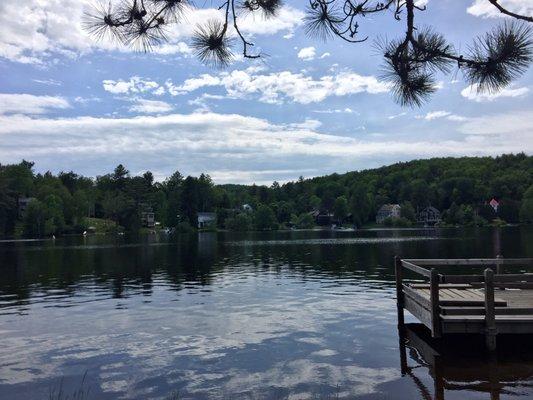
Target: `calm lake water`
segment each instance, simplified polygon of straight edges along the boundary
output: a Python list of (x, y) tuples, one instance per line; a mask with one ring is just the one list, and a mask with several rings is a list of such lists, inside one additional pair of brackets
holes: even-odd
[[(88, 399), (158, 399), (183, 398), (262, 399), (305, 398), (410, 399), (476, 399), (533, 397), (533, 357), (526, 351), (501, 356), (497, 361), (445, 355), (437, 368), (415, 341), (401, 348), (396, 323), (393, 257), (491, 257), (498, 253), (508, 257), (533, 257), (533, 228), (517, 228), (457, 230), (385, 230), (350, 232), (292, 232), (236, 234), (222, 233), (202, 233), (188, 236), (127, 238), (73, 237), (49, 241), (0, 243), (0, 399), (18, 400), (72, 398), (76, 390)], [(401, 353), (405, 358), (402, 370)]]

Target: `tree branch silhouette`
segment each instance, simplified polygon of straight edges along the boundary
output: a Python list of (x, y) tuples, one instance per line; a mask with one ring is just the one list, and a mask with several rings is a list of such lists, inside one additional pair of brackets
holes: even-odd
[(533, 22), (533, 16), (527, 16), (518, 14), (510, 11), (505, 8), (499, 4), (498, 0), (488, 0), (491, 4), (495, 6), (500, 12), (506, 15), (517, 19), (522, 20), (529, 22)]
[[(436, 73), (450, 73), (453, 64), (463, 72), (466, 81), (482, 92), (494, 92), (500, 90), (522, 75), (533, 60), (533, 48), (532, 29), (526, 22), (533, 22), (533, 17), (517, 14), (502, 7), (497, 0), (487, 0), (510, 19), (474, 41), (465, 54), (460, 54), (444, 37), (429, 27), (417, 27), (415, 21), (416, 13), (426, 11), (426, 6), (417, 6), (415, 0), (360, 1), (350, 0), (309, 0), (304, 22), (307, 35), (322, 40), (336, 37), (350, 43), (360, 43), (368, 40), (368, 36), (359, 37), (360, 20), (369, 15), (392, 13), (395, 20), (400, 22), (405, 16), (406, 32), (402, 39), (377, 42), (385, 60), (382, 77), (390, 82), (395, 99), (402, 105), (421, 106), (436, 90)], [(153, 47), (167, 40), (166, 27), (173, 23), (185, 23), (183, 16), (186, 10), (194, 7), (186, 0), (120, 0), (96, 7), (85, 15), (84, 24), (86, 31), (98, 40), (113, 40), (141, 51), (151, 51)], [(255, 59), (265, 56), (260, 52), (251, 52), (254, 43), (247, 38), (240, 27), (240, 16), (249, 13), (258, 14), (267, 19), (277, 16), (283, 0), (223, 0), (218, 8), (224, 11), (222, 20), (207, 20), (196, 27), (191, 44), (201, 62), (217, 67), (227, 67), (235, 57), (233, 51), (235, 41), (240, 42), (243, 58)]]

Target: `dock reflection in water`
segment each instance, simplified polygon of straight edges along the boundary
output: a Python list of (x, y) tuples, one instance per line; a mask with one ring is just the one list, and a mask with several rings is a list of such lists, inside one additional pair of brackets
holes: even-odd
[[(432, 338), (429, 330), (420, 323), (405, 324), (404, 330), (399, 332), (401, 375), (410, 377), (419, 389), (420, 397), (426, 400), (444, 400), (454, 398), (488, 398), (495, 400), (512, 397), (530, 398), (533, 382), (533, 343), (529, 335), (517, 336), (501, 335), (498, 339), (498, 353), (491, 356), (485, 351), (483, 335), (458, 335), (438, 339)], [(423, 378), (429, 373), (433, 381), (433, 387), (429, 387)], [(484, 397), (478, 396), (485, 393)]]

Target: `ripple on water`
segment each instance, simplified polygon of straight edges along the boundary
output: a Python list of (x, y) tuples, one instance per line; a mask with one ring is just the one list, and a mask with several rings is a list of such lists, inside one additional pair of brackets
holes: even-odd
[(331, 238), (309, 239), (281, 240), (248, 240), (227, 242), (226, 245), (231, 246), (265, 246), (288, 245), (334, 245), (357, 244), (381, 244), (419, 241), (442, 240), (443, 238), (428, 236), (412, 236), (410, 237), (400, 237), (378, 238)]

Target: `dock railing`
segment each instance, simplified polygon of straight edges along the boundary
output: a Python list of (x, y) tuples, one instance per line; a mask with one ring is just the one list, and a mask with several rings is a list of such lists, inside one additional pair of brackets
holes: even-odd
[[(403, 259), (395, 256), (395, 268), (399, 329), (404, 325), (404, 308), (409, 311), (430, 329), (433, 337), (439, 337), (443, 335), (444, 320), (452, 316), (457, 320), (461, 316), (467, 323), (469, 318), (473, 321), (479, 321), (479, 316), (483, 316), (484, 327), (483, 331), (488, 349), (493, 351), (496, 347), (496, 337), (501, 321), (505, 322), (505, 317), (497, 318), (499, 316), (512, 316), (504, 327), (505, 333), (513, 333), (513, 328), (518, 333), (524, 333), (520, 328), (520, 316), (529, 323), (533, 323), (533, 303), (530, 307), (498, 306), (495, 301), (495, 291), (510, 289), (533, 289), (533, 273), (506, 273), (507, 267), (520, 267), (533, 266), (533, 258), (504, 258), (499, 256), (495, 258), (463, 259)], [(484, 305), (456, 306), (451, 305), (443, 306), (440, 300), (440, 291), (444, 288), (462, 289), (475, 288), (484, 289)], [(420, 282), (410, 285), (404, 283), (404, 271), (410, 271), (422, 277), (425, 282), (429, 282), (429, 299), (423, 296), (416, 289), (416, 285), (421, 286)], [(452, 273), (459, 269), (467, 267), (474, 270), (472, 274)], [(481, 269), (484, 273), (477, 273), (477, 269)]]

